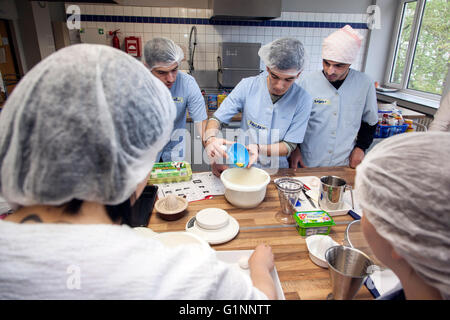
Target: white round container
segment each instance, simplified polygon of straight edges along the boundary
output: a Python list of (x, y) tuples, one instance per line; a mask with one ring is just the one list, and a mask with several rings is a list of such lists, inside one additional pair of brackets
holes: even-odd
[(252, 208), (256, 207), (264, 200), (266, 192), (267, 186), (270, 182), (270, 175), (265, 171), (258, 168), (252, 167), (250, 168), (229, 168), (222, 172), (220, 178), (225, 187), (225, 198), (233, 205), (240, 208)]
[(176, 247), (182, 245), (198, 245), (205, 249), (210, 247), (208, 243), (202, 238), (197, 235), (187, 232), (181, 231), (183, 232), (166, 232), (157, 234), (154, 238), (160, 241), (165, 245), (169, 247)]

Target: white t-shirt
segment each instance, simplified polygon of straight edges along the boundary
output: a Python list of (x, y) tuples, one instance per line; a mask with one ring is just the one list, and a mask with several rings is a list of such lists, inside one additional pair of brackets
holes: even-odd
[(143, 237), (127, 226), (109, 225), (46, 224), (22, 224), (0, 221), (0, 299), (216, 299), (267, 299), (266, 295), (252, 285), (251, 280), (243, 274), (217, 259), (214, 250), (203, 250), (198, 246), (181, 246), (169, 249), (156, 239)]

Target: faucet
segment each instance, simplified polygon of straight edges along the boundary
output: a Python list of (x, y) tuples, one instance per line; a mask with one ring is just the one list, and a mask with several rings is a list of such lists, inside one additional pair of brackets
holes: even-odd
[[(189, 58), (188, 62), (189, 66), (189, 75), (194, 69), (194, 61), (195, 47), (197, 44), (197, 30), (196, 26), (192, 26), (191, 31), (190, 29), (189, 44)], [(194, 41), (192, 46), (192, 35), (194, 32)]]

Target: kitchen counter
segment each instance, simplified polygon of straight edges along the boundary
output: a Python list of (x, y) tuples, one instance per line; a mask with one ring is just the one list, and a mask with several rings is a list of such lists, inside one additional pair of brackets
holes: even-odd
[[(283, 176), (315, 176), (334, 175), (344, 178), (349, 185), (354, 185), (355, 170), (348, 167), (331, 167), (323, 168), (280, 169), (277, 174), (271, 176), (271, 182), (268, 186), (265, 199), (257, 208), (249, 209), (241, 209), (233, 206), (222, 196), (216, 196), (212, 199), (189, 203), (187, 213), (182, 219), (175, 221), (163, 221), (154, 211), (148, 225), (154, 232), (184, 231), (186, 223), (202, 209), (215, 207), (224, 209), (238, 221), (240, 226), (240, 231), (234, 239), (226, 243), (212, 246), (214, 250), (252, 250), (260, 243), (266, 243), (272, 247), (275, 258), (276, 267), (286, 299), (313, 299), (324, 300), (331, 291), (331, 285), (329, 271), (316, 265), (310, 260), (305, 240), (297, 232), (295, 226), (289, 225), (283, 225), (275, 219), (275, 215), (280, 209), (280, 204), (276, 187), (272, 179)], [(332, 227), (330, 235), (335, 241), (342, 244), (346, 227), (354, 219), (348, 215), (334, 217), (336, 225)], [(374, 299), (366, 287), (362, 287), (354, 299)]]

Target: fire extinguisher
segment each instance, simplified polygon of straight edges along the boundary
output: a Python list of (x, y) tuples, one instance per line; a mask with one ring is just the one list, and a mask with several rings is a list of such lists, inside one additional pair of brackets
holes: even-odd
[(117, 32), (118, 34), (120, 29), (118, 29), (114, 31), (109, 31), (109, 35), (113, 35), (112, 44), (113, 47), (119, 49), (120, 49), (120, 42), (118, 37), (117, 36)]

